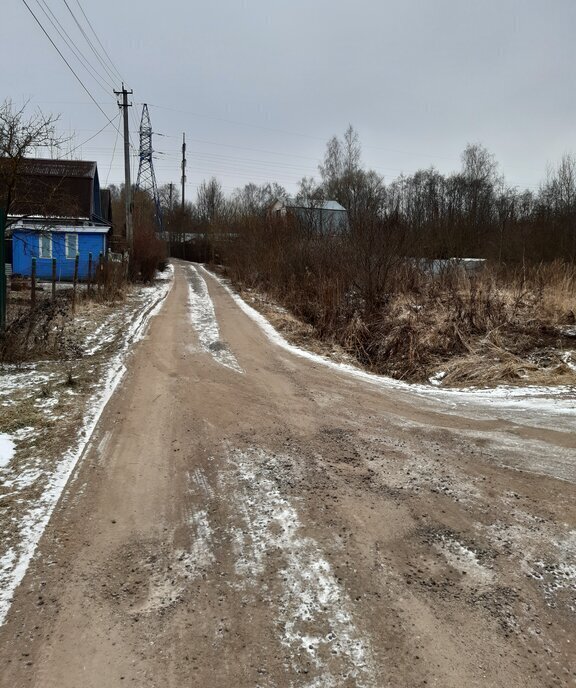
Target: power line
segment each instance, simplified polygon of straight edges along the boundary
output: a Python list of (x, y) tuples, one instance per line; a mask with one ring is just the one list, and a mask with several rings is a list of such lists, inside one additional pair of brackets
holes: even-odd
[(116, 78), (116, 77), (102, 59), (100, 55), (89, 38), (81, 25), (70, 7), (67, 0), (63, 0), (65, 5), (72, 17), (77, 26), (81, 32), (90, 48), (102, 66), (108, 74), (112, 78), (113, 82)]
[[(163, 106), (153, 104), (149, 104), (150, 107), (183, 114), (191, 116), (219, 121), (234, 125), (257, 129), (299, 137), (313, 140), (326, 142), (326, 139), (321, 137), (303, 133), (274, 128), (256, 124), (233, 120), (225, 118)], [(397, 149), (363, 145), (362, 148), (370, 150), (376, 150), (384, 152), (390, 152), (413, 156), (418, 155), (428, 158), (453, 161), (457, 159), (451, 157), (435, 155), (431, 155), (420, 152), (410, 152)]]
[(280, 129), (271, 128), (266, 126), (237, 121), (215, 116), (206, 115), (202, 114), (159, 105), (149, 104), (149, 107), (165, 110), (197, 117), (216, 120), (240, 126), (265, 130), (277, 133), (282, 133), (311, 139), (325, 141), (322, 138), (306, 134), (292, 132)]
[(120, 117), (119, 113), (112, 119), (99, 130), (94, 134), (84, 141), (76, 146), (74, 148), (67, 152), (67, 156), (71, 154), (76, 150), (81, 147), (95, 138), (103, 131), (111, 125), (111, 124), (115, 126), (116, 132), (116, 140), (119, 133), (119, 128), (114, 125), (114, 122)]
[(46, 9), (40, 5), (40, 0), (37, 0), (38, 5), (52, 25), (63, 41), (74, 55), (82, 64), (101, 88), (108, 94), (110, 89), (102, 82), (106, 82), (110, 88), (115, 87), (111, 83), (106, 81), (106, 77), (102, 77), (93, 67), (85, 57), (80, 49), (47, 4), (45, 0), (41, 0)]
[(26, 0), (22, 0), (22, 1), (40, 28), (64, 62), (81, 86), (109, 123), (113, 122), (102, 108), (68, 61), (44, 27)]
[(115, 157), (116, 149), (117, 144), (119, 135), (119, 128), (117, 128), (113, 151), (112, 154), (109, 167), (108, 172), (106, 177), (105, 186), (108, 186), (108, 182), (112, 167), (113, 162)]
[[(272, 151), (264, 149), (227, 144), (199, 139), (189, 139), (189, 141), (211, 145), (248, 151), (274, 155), (310, 160), (318, 162), (317, 158), (282, 152)], [(158, 133), (157, 136), (172, 138), (180, 138), (177, 136)]]
[(109, 54), (106, 50), (99, 38), (84, 10), (81, 4), (80, 5), (80, 0), (75, 0), (82, 13), (86, 21), (102, 50), (104, 54), (120, 79), (123, 80), (122, 76), (112, 60)]
[[(200, 158), (208, 159), (211, 162), (219, 162), (269, 168), (273, 169), (282, 168), (287, 170), (299, 172), (304, 169), (308, 169), (311, 165), (294, 165), (289, 163), (274, 161), (269, 161), (250, 158), (245, 158), (221, 155), (216, 153), (194, 151), (192, 154), (195, 159)], [(169, 153), (162, 159), (167, 159), (172, 158), (176, 159), (180, 156), (175, 153)], [(156, 153), (161, 154), (161, 150)]]

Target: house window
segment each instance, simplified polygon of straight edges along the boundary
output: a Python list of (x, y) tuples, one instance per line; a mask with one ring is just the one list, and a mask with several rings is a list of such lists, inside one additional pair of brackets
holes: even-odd
[(43, 232), (39, 236), (39, 258), (52, 258), (52, 238), (50, 233)]
[(67, 259), (75, 259), (78, 252), (78, 234), (65, 234), (65, 250)]

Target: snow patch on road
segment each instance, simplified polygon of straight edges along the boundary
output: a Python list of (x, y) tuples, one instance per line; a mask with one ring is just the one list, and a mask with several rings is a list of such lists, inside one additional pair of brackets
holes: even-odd
[(200, 344), (203, 350), (210, 354), (217, 362), (224, 366), (241, 373), (245, 372), (238, 363), (234, 355), (221, 339), (213, 303), (208, 292), (207, 284), (194, 266), (190, 266), (189, 279), (189, 296), (190, 314), (193, 325), (197, 333)]
[(515, 563), (519, 572), (536, 581), (547, 604), (550, 608), (563, 607), (576, 614), (576, 530), (569, 529), (565, 523), (565, 531), (558, 536), (558, 524), (516, 508), (513, 512), (517, 522), (513, 523), (498, 521), (483, 529), (495, 546), (506, 553), (508, 558)]
[(551, 552), (547, 554), (540, 549), (534, 548), (533, 553), (539, 555), (537, 560), (530, 563), (525, 558), (524, 567), (529, 576), (540, 581), (542, 586), (547, 603), (553, 608), (563, 603), (571, 612), (576, 613), (576, 531), (572, 530), (560, 538), (550, 539)]
[(193, 472), (189, 474), (189, 478), (195, 485), (200, 491), (203, 495), (209, 499), (214, 499), (215, 494), (213, 489), (209, 483), (207, 478), (204, 472), (201, 468), (195, 468)]
[(243, 526), (233, 532), (233, 545), (237, 556), (236, 573), (242, 580), (242, 586), (262, 586), (259, 582), (267, 566), (267, 557), (272, 552), (279, 554), (285, 565), (275, 573), (281, 589), (280, 597), (273, 600), (278, 606), (278, 623), (281, 643), (289, 649), (291, 658), (290, 671), (299, 671), (303, 662), (313, 668), (306, 688), (335, 688), (351, 681), (358, 687), (376, 686), (377, 682), (370, 644), (355, 625), (351, 610), (352, 602), (341, 586), (315, 540), (303, 534), (297, 511), (280, 492), (273, 476), (277, 474), (278, 465), (286, 459), (272, 456), (259, 449), (245, 451), (234, 450), (228, 455), (236, 474), (230, 486), (239, 490), (238, 501), (241, 508), (237, 511)]
[(453, 538), (441, 534), (440, 540), (434, 544), (435, 548), (443, 555), (449, 565), (454, 569), (461, 572), (465, 572), (474, 582), (483, 583), (489, 583), (493, 581), (494, 577), (494, 572), (480, 562), (477, 552)]
[(214, 563), (215, 559), (212, 546), (212, 530), (208, 518), (207, 512), (203, 510), (192, 515), (189, 520), (189, 524), (195, 533), (189, 551), (181, 550), (177, 552), (177, 556), (178, 560), (189, 575), (196, 577), (200, 575), (204, 572)]
[[(9, 549), (10, 559), (2, 558), (4, 566), (0, 568), (0, 626), (4, 623), (15, 591), (24, 576), (38, 544), (55, 507), (63, 492), (79, 460), (84, 453), (96, 425), (106, 405), (126, 372), (125, 361), (132, 346), (144, 336), (150, 319), (158, 313), (173, 284), (172, 279), (161, 282), (159, 286), (146, 288), (144, 302), (125, 334), (121, 348), (107, 365), (102, 383), (86, 411), (83, 424), (79, 430), (76, 445), (66, 452), (53, 472), (47, 476), (43, 491), (39, 499), (28, 507), (19, 520), (17, 538), (18, 546), (15, 554)], [(31, 472), (26, 481), (46, 475), (43, 471)]]
[(549, 606), (553, 608), (558, 607), (558, 598), (561, 596), (566, 598), (566, 605), (572, 612), (576, 613), (576, 564), (570, 564), (566, 562), (556, 563), (551, 563), (540, 560), (534, 563), (529, 575), (533, 578), (540, 581), (543, 588), (545, 598)]

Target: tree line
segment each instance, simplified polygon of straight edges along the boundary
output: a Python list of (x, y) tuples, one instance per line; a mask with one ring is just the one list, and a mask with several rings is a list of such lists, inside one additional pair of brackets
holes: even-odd
[[(350, 234), (358, 240), (379, 243), (378, 236), (399, 250), (414, 257), (437, 258), (465, 257), (482, 258), (506, 264), (576, 259), (576, 156), (566, 153), (555, 167), (549, 169), (537, 190), (520, 189), (507, 183), (493, 155), (482, 144), (468, 144), (462, 153), (460, 170), (445, 175), (433, 167), (398, 177), (388, 184), (375, 170), (366, 169), (362, 161), (360, 141), (357, 132), (350, 126), (342, 137), (334, 136), (328, 141), (317, 179), (303, 177), (299, 184), (296, 198), (309, 203), (330, 200), (337, 200), (348, 212)], [(276, 199), (289, 197), (286, 189), (277, 183), (259, 184), (250, 183), (226, 196), (217, 178), (212, 178), (199, 185), (195, 201), (181, 206), (177, 189), (167, 184), (159, 189), (165, 230), (176, 235), (204, 234), (208, 237), (226, 230), (240, 236), (245, 223), (266, 217), (267, 207)], [(120, 209), (120, 189), (113, 188), (114, 195)]]

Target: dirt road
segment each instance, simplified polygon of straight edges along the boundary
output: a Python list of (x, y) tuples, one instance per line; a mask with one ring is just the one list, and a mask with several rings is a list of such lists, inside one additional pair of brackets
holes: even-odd
[(576, 436), (570, 428), (542, 415), (537, 424), (498, 408), (449, 408), (401, 389), (381, 388), (292, 354), (274, 345), (215, 279), (187, 264), (177, 264), (173, 291), (130, 360), (128, 376), (105, 410), (91, 442), (51, 520), (0, 633), (0, 687), (97, 688), (132, 685), (145, 687), (264, 687), (560, 686), (576, 685)]

